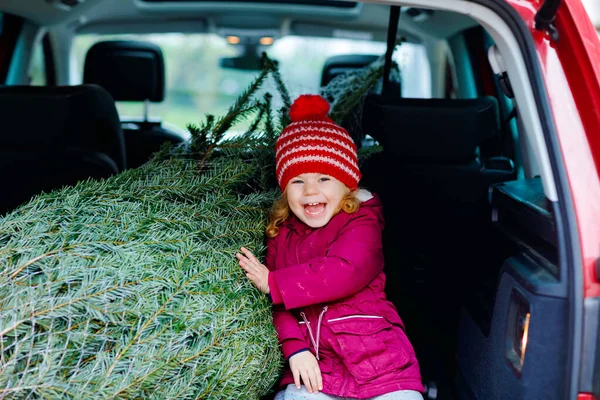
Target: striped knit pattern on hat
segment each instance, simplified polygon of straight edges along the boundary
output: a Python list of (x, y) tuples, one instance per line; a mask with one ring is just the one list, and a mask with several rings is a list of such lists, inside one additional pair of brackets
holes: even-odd
[(355, 190), (361, 178), (358, 162), (356, 146), (351, 137), (345, 129), (337, 125), (326, 116), (329, 111), (329, 104), (321, 96), (313, 95), (301, 95), (292, 105), (290, 109), (291, 122), (282, 132), (276, 143), (276, 174), (281, 190), (284, 191), (289, 181), (293, 178), (304, 173), (319, 173), (331, 176), (342, 182), (351, 190)]

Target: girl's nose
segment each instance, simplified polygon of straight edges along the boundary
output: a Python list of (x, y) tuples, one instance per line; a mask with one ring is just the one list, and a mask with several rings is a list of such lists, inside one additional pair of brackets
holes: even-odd
[(304, 189), (304, 195), (313, 195), (318, 193), (317, 185), (312, 183), (308, 183), (308, 182), (303, 185)]

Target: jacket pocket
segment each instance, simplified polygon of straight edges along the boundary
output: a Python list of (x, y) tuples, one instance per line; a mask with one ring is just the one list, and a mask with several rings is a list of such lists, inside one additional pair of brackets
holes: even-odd
[(328, 325), (334, 335), (337, 346), (333, 346), (335, 351), (342, 359), (346, 367), (358, 382), (367, 382), (396, 371), (400, 372), (410, 361), (410, 344), (400, 328), (391, 324), (386, 318), (375, 316), (357, 315), (328, 320)]

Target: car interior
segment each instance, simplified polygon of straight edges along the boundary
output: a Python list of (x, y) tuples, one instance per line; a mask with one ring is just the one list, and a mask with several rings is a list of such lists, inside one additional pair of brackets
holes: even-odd
[(379, 144), (383, 150), (363, 161), (361, 186), (378, 193), (383, 201), (386, 223), (384, 238), (388, 298), (398, 309), (419, 361), (428, 399), (558, 399), (566, 396), (567, 350), (562, 344), (570, 333), (567, 282), (561, 261), (560, 213), (546, 149), (539, 141), (541, 117), (527, 91), (532, 85), (520, 49), (497, 15), (488, 16), (474, 6), (470, 16), (463, 9), (426, 0), (400, 3), (398, 19), (388, 4), (325, 0), (270, 0), (221, 2), (204, 0), (0, 0), (0, 119), (4, 127), (0, 136), (0, 159), (4, 189), (0, 201), (0, 214), (8, 214), (37, 194), (89, 179), (102, 179), (145, 163), (166, 142), (178, 144), (189, 140), (185, 124), (200, 122), (206, 113), (224, 113), (241, 89), (257, 74), (262, 50), (277, 60), (293, 95), (317, 92), (338, 76), (367, 66), (385, 54), (390, 37), (399, 43), (393, 59), (398, 65), (397, 74), (376, 84), (347, 126), (360, 149)]

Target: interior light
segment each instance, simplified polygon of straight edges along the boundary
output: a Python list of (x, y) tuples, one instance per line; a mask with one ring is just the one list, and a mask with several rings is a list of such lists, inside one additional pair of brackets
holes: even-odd
[(229, 44), (239, 44), (240, 42), (240, 38), (237, 36), (228, 36), (227, 35), (226, 40)]
[(521, 365), (523, 364), (528, 340), (528, 334), (530, 318), (530, 313), (527, 313), (524, 318), (522, 330), (521, 346), (520, 353), (520, 357)]
[(262, 37), (259, 41), (260, 44), (265, 46), (272, 45), (274, 41), (275, 40), (271, 37)]

